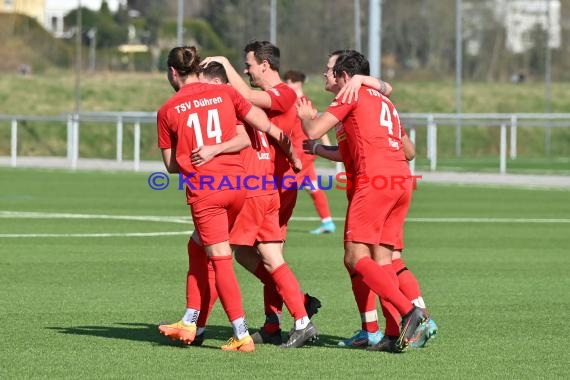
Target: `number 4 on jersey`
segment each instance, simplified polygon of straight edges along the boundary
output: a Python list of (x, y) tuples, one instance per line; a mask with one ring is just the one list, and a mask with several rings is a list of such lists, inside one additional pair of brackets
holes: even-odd
[[(394, 127), (392, 119), (390, 114), (390, 110), (388, 105), (386, 102), (382, 102), (382, 107), (380, 119), (380, 126), (388, 128), (388, 136), (396, 136), (394, 133)], [(399, 116), (395, 108), (393, 109), (393, 115), (397, 123), (396, 127), (398, 130), (398, 139), (401, 140), (401, 136), (402, 134)], [(391, 137), (388, 138), (389, 146), (397, 150), (399, 149), (399, 143)]]
[[(215, 138), (215, 144), (221, 143), (222, 132), (221, 129), (219, 115), (217, 109), (208, 110), (207, 120), (206, 131), (207, 138)], [(187, 125), (188, 127), (193, 129), (195, 134), (196, 142), (196, 146), (199, 147), (204, 145), (204, 143), (200, 121), (197, 113), (193, 113), (188, 116)]]

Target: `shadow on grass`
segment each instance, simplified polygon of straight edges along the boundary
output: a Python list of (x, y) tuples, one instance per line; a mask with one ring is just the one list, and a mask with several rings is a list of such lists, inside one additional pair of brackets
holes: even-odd
[[(62, 334), (90, 336), (114, 339), (120, 339), (150, 343), (158, 345), (164, 345), (182, 347), (187, 347), (181, 342), (175, 342), (163, 336), (159, 333), (157, 324), (141, 323), (116, 323), (112, 326), (90, 326), (54, 327), (47, 327), (47, 329), (54, 330)], [(207, 337), (213, 339), (225, 340), (232, 336), (233, 332), (232, 328), (228, 326), (213, 326), (208, 326)], [(203, 347), (220, 349), (218, 346), (209, 346), (204, 343)]]
[[(89, 336), (113, 339), (119, 339), (151, 343), (157, 345), (165, 345), (183, 348), (188, 347), (180, 342), (175, 342), (161, 335), (158, 331), (158, 325), (146, 323), (116, 323), (111, 326), (92, 326), (52, 327), (45, 328), (56, 331), (62, 334)], [(225, 326), (209, 325), (206, 331), (206, 339), (202, 348), (219, 349), (219, 344), (214, 343), (214, 340), (221, 341), (225, 341), (234, 334), (231, 326)], [(319, 341), (309, 344), (309, 346), (332, 347), (337, 347), (338, 341), (346, 338), (337, 336), (323, 334), (319, 334)], [(287, 333), (283, 333), (284, 342), (287, 338)]]

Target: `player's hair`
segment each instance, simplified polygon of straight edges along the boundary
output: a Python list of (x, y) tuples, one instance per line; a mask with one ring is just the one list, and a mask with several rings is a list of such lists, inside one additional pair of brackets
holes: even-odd
[(284, 79), (285, 81), (289, 80), (294, 83), (298, 82), (305, 83), (306, 77), (306, 76), (303, 72), (294, 70), (288, 70), (284, 75)]
[(343, 72), (346, 72), (348, 75), (353, 76), (357, 74), (366, 75), (366, 76), (370, 75), (370, 68), (369, 63), (366, 57), (362, 54), (358, 52), (354, 51), (349, 51), (348, 53), (340, 54), (337, 59), (334, 66), (333, 71), (335, 77), (341, 76)]
[(269, 64), (271, 69), (279, 72), (280, 60), (280, 51), (278, 47), (267, 41), (251, 41), (245, 46), (244, 51), (246, 54), (253, 51), (256, 62), (260, 65), (265, 59)]
[(180, 76), (185, 76), (193, 74), (198, 74), (201, 72), (201, 68), (199, 64), (201, 60), (197, 52), (196, 47), (192, 46), (185, 46), (181, 47), (176, 47), (171, 50), (168, 55), (167, 61), (167, 65), (174, 68)]
[(334, 56), (339, 56), (344, 54), (357, 53), (359, 53), (355, 50), (351, 49), (343, 49), (339, 50), (336, 50), (330, 53), (329, 52), (329, 57)]
[(209, 62), (207, 66), (202, 67), (202, 75), (208, 79), (219, 79), (222, 83), (226, 84), (229, 82), (226, 71), (224, 67), (221, 63), (217, 62)]

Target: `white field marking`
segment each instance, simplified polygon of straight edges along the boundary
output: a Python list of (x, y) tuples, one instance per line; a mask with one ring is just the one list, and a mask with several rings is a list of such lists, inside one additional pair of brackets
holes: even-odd
[(140, 216), (93, 214), (54, 213), (44, 212), (28, 212), (6, 211), (0, 211), (0, 218), (11, 218), (34, 219), (96, 219), (119, 220), (142, 221), (187, 224), (194, 224), (190, 216), (186, 217), (176, 216)]
[(193, 231), (179, 231), (177, 232), (161, 232), (131, 233), (88, 233), (66, 234), (47, 233), (43, 234), (39, 233), (27, 234), (0, 234), (0, 238), (55, 238), (70, 237), (89, 238), (112, 237), (151, 237), (162, 236), (191, 235)]
[[(570, 219), (542, 218), (492, 218), (454, 217), (449, 217), (447, 218), (406, 218), (406, 222), (431, 223), (500, 223), (541, 224), (570, 224)], [(291, 220), (304, 221), (320, 221), (320, 217), (292, 217)], [(332, 221), (344, 221), (345, 217), (335, 217)]]

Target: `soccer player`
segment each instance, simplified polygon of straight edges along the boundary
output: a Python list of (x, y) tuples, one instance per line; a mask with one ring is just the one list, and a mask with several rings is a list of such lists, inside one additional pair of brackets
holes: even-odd
[[(389, 99), (376, 90), (364, 87), (358, 91), (358, 100), (344, 104), (334, 101), (324, 114), (313, 120), (310, 102), (300, 99), (298, 107), (298, 114), (302, 121), (304, 131), (310, 139), (319, 138), (336, 124), (337, 140), (339, 144), (339, 152), (353, 185), (347, 191), (348, 205), (344, 236), (345, 244), (345, 265), (352, 274), (361, 278), (362, 282), (383, 300), (393, 306), (402, 319), (398, 335), (385, 335), (375, 348), (393, 352), (401, 351), (407, 347), (420, 329), (420, 325), (426, 320), (425, 312), (413, 304), (398, 288), (397, 277), (392, 265), (392, 252), (399, 241), (410, 199), (412, 184), (409, 170), (401, 145), (401, 129), (397, 111)], [(350, 51), (337, 56), (332, 72), (340, 89), (356, 74), (369, 75), (369, 64), (365, 57), (358, 52)], [(379, 191), (375, 182), (377, 178), (386, 179), (399, 178), (398, 185)], [(372, 258), (378, 257), (379, 264)]]
[[(207, 57), (202, 64), (207, 65), (211, 62), (220, 62), (226, 70), (230, 84), (247, 99), (264, 110), (272, 123), (281, 128), (290, 138), (297, 116), (295, 105), (297, 97), (294, 91), (281, 81), (279, 74), (280, 54), (279, 48), (267, 41), (252, 41), (245, 46), (244, 51), (246, 58), (244, 74), (248, 75), (250, 84), (262, 90), (251, 89), (231, 64), (225, 57)], [(236, 260), (249, 271), (259, 278), (264, 285), (264, 300), (266, 320), (263, 326), (259, 331), (252, 335), (256, 343), (266, 343), (279, 344), (281, 340), (281, 330), (280, 323), (282, 312), (283, 300), (276, 287), (274, 282), (268, 281), (266, 270), (260, 257), (255, 249), (242, 247), (236, 251)], [(280, 201), (279, 206), (279, 223), (281, 230), (281, 240), (285, 242), (288, 222), (291, 217), (296, 201), (297, 194), (296, 183), (291, 184), (287, 179), (296, 179), (295, 174), (281, 152), (276, 148), (274, 143), (270, 143), (270, 149), (274, 175), (276, 179)], [(305, 308), (309, 319), (317, 312), (321, 305), (319, 300), (305, 293)], [(285, 345), (305, 338), (300, 332), (296, 328)]]
[[(250, 178), (258, 180), (251, 185), (245, 184), (247, 190), (245, 202), (235, 221), (234, 227), (230, 233), (230, 243), (233, 247), (256, 248), (260, 254), (266, 270), (262, 273), (266, 276), (266, 281), (275, 283), (277, 289), (295, 320), (295, 328), (297, 339), (291, 340), (282, 347), (289, 348), (299, 347), (317, 337), (317, 330), (310, 321), (304, 306), (304, 296), (295, 277), (283, 259), (281, 231), (279, 224), (279, 197), (272, 178), (273, 168), (271, 162), (271, 153), (266, 135), (247, 126), (245, 126), (252, 145), (242, 151), (246, 172)], [(211, 62), (202, 69), (201, 80), (218, 84), (227, 83), (227, 78), (224, 67), (216, 62)], [(207, 313), (201, 313), (197, 323), (198, 329), (206, 323)], [(204, 310), (210, 310), (215, 300), (215, 294), (209, 294), (213, 296), (203, 306)], [(199, 159), (204, 151), (214, 147), (204, 146), (201, 152), (193, 154), (192, 159)], [(206, 159), (211, 156), (206, 153)], [(199, 341), (204, 341), (202, 335)]]
[[(237, 152), (250, 143), (246, 134), (236, 131), (237, 118), (256, 128), (266, 132), (279, 141), (282, 148), (287, 150), (294, 166), (300, 169), (300, 164), (288, 139), (277, 127), (271, 124), (260, 108), (254, 107), (230, 86), (217, 86), (199, 82), (200, 60), (195, 47), (177, 47), (170, 50), (167, 61), (169, 81), (176, 93), (159, 109), (157, 116), (158, 139), (167, 171), (181, 173), (187, 186), (186, 195), (196, 229), (201, 239), (205, 252), (212, 263), (215, 274), (215, 288), (235, 332), (221, 350), (251, 352), (256, 348), (246, 325), (239, 286), (233, 268), (231, 250), (229, 243), (229, 232), (245, 200), (245, 190), (237, 185), (237, 176), (245, 174), (242, 160)], [(207, 261), (190, 264), (190, 283), (196, 289), (190, 294), (197, 294), (193, 304), (187, 306), (185, 317), (179, 322), (159, 326), (159, 332), (190, 345), (196, 336), (196, 321), (200, 313), (201, 299), (208, 284)], [(192, 160), (192, 155), (202, 149), (205, 144), (216, 145), (216, 155), (208, 162)], [(242, 137), (234, 138), (239, 133)]]
[[(351, 347), (377, 346), (383, 336), (379, 329), (376, 307), (376, 297), (362, 281), (360, 277), (354, 275), (349, 271), (354, 295), (361, 317), (361, 329), (353, 336), (338, 343), (340, 346)], [(365, 75), (355, 75), (341, 88), (337, 87), (336, 80), (332, 74), (332, 70), (338, 56), (349, 51), (338, 50), (330, 54), (325, 73), (325, 90), (335, 93), (335, 98), (343, 103), (358, 99), (358, 92), (363, 84), (377, 89), (384, 95), (389, 97), (393, 89), (390, 84)], [(400, 243), (395, 248), (392, 254), (392, 264), (397, 275), (400, 290), (417, 306), (425, 310), (426, 306), (422, 297), (418, 281), (411, 271), (406, 266), (401, 257), (401, 252), (403, 248), (403, 242), (400, 238)], [(334, 161), (343, 161), (337, 147), (329, 146), (322, 146), (313, 140), (305, 140), (304, 149), (307, 153), (316, 154)], [(433, 319), (429, 318), (422, 325), (421, 333), (412, 339), (411, 347), (424, 347), (427, 341), (436, 335), (438, 330), (436, 323)], [(398, 324), (394, 320), (397, 314), (381, 300), (382, 310), (385, 315), (388, 333), (394, 334)], [(408, 162), (415, 158), (415, 147), (405, 132), (403, 125), (401, 138), (404, 154)]]
[[(313, 234), (334, 233), (336, 228), (332, 218), (326, 193), (317, 186), (317, 176), (314, 163), (315, 161), (315, 156), (310, 154), (306, 154), (303, 149), (303, 142), (306, 138), (301, 126), (300, 119), (296, 118), (296, 123), (292, 135), (292, 140), (296, 150), (297, 156), (301, 159), (303, 166), (303, 170), (297, 174), (297, 186), (301, 187), (304, 180), (309, 179), (314, 186), (304, 186), (306, 190), (312, 198), (313, 204), (321, 220), (321, 225), (310, 232)], [(298, 98), (306, 98), (303, 89), (303, 85), (306, 79), (306, 75), (300, 71), (290, 70), (284, 74), (284, 79), (289, 87), (294, 90)], [(323, 144), (330, 145), (330, 141), (325, 133), (321, 140)]]

